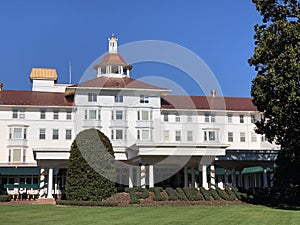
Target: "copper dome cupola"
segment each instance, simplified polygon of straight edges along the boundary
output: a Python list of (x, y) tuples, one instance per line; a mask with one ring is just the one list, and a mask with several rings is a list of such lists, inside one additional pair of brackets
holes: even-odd
[(124, 59), (121, 55), (117, 53), (118, 47), (117, 45), (118, 39), (112, 34), (111, 38), (108, 39), (109, 45), (109, 52), (104, 56), (100, 62), (93, 67), (97, 72), (97, 77), (101, 76), (118, 77), (129, 77), (129, 72), (132, 68), (132, 66), (126, 63)]

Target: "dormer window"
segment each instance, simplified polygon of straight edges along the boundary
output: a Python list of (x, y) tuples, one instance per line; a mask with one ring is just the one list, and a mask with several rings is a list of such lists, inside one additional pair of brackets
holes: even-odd
[(140, 95), (140, 103), (149, 103), (149, 96), (145, 95)]
[(88, 102), (97, 102), (97, 94), (93, 93), (88, 93)]

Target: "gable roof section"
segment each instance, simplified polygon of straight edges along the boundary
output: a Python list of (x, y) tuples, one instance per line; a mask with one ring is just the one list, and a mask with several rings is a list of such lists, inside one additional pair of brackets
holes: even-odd
[(226, 97), (194, 96), (174, 96), (170, 95), (162, 98), (161, 101), (161, 109), (188, 109), (217, 110), (223, 110), (244, 111), (255, 111), (257, 110), (253, 103), (251, 98)]
[(145, 83), (131, 78), (126, 77), (122, 78), (117, 78), (102, 76), (86, 81), (70, 87), (78, 87), (99, 88), (117, 88), (142, 89), (168, 91), (170, 91), (169, 90)]
[(22, 105), (43, 106), (71, 106), (73, 105), (73, 101), (66, 98), (64, 93), (46, 92), (29, 91), (17, 90), (3, 90), (1, 91), (0, 92), (0, 105)]

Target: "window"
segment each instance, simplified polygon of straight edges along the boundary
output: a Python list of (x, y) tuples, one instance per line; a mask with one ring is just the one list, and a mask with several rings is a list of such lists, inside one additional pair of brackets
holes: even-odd
[(66, 129), (66, 133), (65, 138), (67, 140), (71, 140), (72, 138), (72, 130), (70, 129)]
[(116, 110), (116, 120), (123, 120), (123, 111), (119, 110)]
[(164, 130), (163, 132), (164, 138), (163, 136), (163, 140), (167, 142), (168, 140), (169, 142), (169, 131), (168, 130)]
[(88, 93), (88, 102), (97, 102), (97, 94), (93, 93)]
[(181, 141), (181, 131), (176, 131), (175, 134), (175, 141)]
[(168, 115), (169, 114), (165, 113), (163, 115), (163, 120), (164, 122), (168, 122), (169, 121), (168, 116)]
[(205, 122), (215, 122), (216, 118), (215, 120), (215, 115), (213, 114), (210, 115), (209, 113), (205, 113)]
[(94, 120), (97, 118), (97, 110), (89, 110), (89, 119)]
[(256, 133), (252, 132), (251, 133), (251, 142), (257, 142), (257, 137)]
[(52, 138), (54, 140), (58, 140), (59, 138), (59, 130), (57, 129), (53, 129)]
[(8, 162), (26, 162), (26, 149), (9, 149)]
[(90, 120), (96, 120), (98, 118), (99, 121), (101, 116), (101, 111), (99, 110), (92, 109), (90, 110), (85, 110), (85, 112), (84, 116), (85, 120), (89, 119)]
[(149, 103), (149, 96), (145, 95), (140, 95), (140, 103)]
[(150, 130), (137, 130), (137, 139), (140, 140), (150, 140)]
[(72, 112), (73, 111), (70, 110), (66, 111), (66, 118), (67, 120), (71, 120), (72, 118)]
[(205, 130), (204, 133), (204, 141), (213, 142), (217, 141), (218, 140), (217, 131)]
[(187, 131), (187, 141), (193, 141), (193, 131)]
[(192, 115), (187, 115), (187, 122), (193, 122), (192, 117)]
[(118, 95), (114, 96), (114, 101), (117, 102), (122, 103), (123, 101), (123, 96), (121, 95)]
[(41, 128), (39, 131), (39, 139), (42, 140), (46, 139), (46, 129), (45, 128)]
[(140, 111), (136, 112), (138, 113), (138, 120), (150, 120), (149, 113), (149, 111), (146, 111), (142, 110), (144, 111)]
[(12, 118), (17, 119), (25, 119), (25, 110), (23, 109), (19, 110), (17, 109), (13, 109)]
[(233, 132), (228, 132), (228, 142), (233, 142)]
[(112, 130), (111, 137), (112, 140), (126, 140), (127, 136), (126, 138), (126, 131), (121, 129), (115, 129), (117, 130)]
[(9, 139), (27, 139), (27, 128), (23, 127), (10, 127), (9, 130)]
[(251, 123), (255, 123), (256, 121), (255, 115), (250, 115), (251, 119)]
[(45, 110), (41, 110), (40, 113), (40, 119), (46, 119), (46, 111)]
[(244, 123), (244, 115), (240, 115), (240, 123)]
[(232, 123), (232, 114), (227, 114), (227, 121), (228, 123)]
[(53, 119), (57, 119), (55, 120), (59, 119), (59, 111), (58, 110), (54, 110), (53, 113)]
[(181, 115), (177, 114), (175, 116), (175, 122), (180, 122), (180, 116)]
[(245, 132), (240, 132), (240, 142), (245, 142), (246, 141)]

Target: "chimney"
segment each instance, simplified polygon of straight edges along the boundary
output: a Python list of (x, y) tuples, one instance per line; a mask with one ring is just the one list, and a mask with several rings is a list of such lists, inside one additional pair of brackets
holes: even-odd
[(3, 87), (3, 83), (1, 81), (0, 86), (0, 91), (2, 91)]
[(212, 89), (214, 90), (211, 90), (211, 97), (216, 97), (216, 90)]

